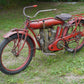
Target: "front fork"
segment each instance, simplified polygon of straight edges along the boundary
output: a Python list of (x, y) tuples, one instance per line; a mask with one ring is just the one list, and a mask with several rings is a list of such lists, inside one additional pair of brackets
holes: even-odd
[[(27, 36), (28, 35), (28, 30), (27, 29), (13, 29), (12, 31), (17, 33), (18, 41), (17, 41), (17, 44), (16, 44), (16, 39), (14, 40), (14, 45), (13, 46), (12, 52), (16, 57), (19, 56), (20, 53), (24, 47), (25, 43), (26, 42)], [(25, 33), (22, 33), (22, 35), (21, 38), (19, 38), (20, 36), (19, 36), (20, 34), (19, 34), (19, 31), (24, 31)], [(26, 36), (24, 37), (24, 41), (23, 44), (21, 45), (21, 42), (23, 38), (23, 36)], [(17, 48), (17, 51), (16, 51), (16, 48)], [(15, 44), (16, 44), (16, 45)]]

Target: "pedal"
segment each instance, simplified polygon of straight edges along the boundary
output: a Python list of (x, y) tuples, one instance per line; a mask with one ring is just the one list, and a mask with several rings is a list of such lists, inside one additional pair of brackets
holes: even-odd
[(45, 53), (43, 52), (44, 55), (49, 56), (49, 55), (56, 56), (56, 54), (54, 53)]
[(67, 51), (72, 52), (75, 50), (68, 48)]

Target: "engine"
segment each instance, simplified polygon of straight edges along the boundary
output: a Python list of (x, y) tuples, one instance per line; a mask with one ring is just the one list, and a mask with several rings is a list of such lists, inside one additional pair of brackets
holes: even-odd
[(45, 52), (49, 52), (48, 47), (48, 45), (52, 43), (55, 39), (56, 33), (56, 29), (55, 29), (52, 27), (44, 29), (40, 29), (40, 33), (39, 31), (40, 36), (39, 43), (40, 41), (41, 49)]

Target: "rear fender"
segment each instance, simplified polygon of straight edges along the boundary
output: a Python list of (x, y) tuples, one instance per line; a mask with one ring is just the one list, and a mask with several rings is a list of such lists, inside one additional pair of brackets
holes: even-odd
[[(68, 29), (68, 27), (65, 27), (63, 32), (63, 36), (66, 36)], [(73, 19), (74, 20), (69, 21), (68, 23), (71, 25), (80, 20), (78, 19), (77, 21)], [(82, 23), (83, 28), (84, 26), (84, 18), (81, 18), (80, 23)], [(84, 36), (84, 28), (83, 31), (81, 33), (82, 36)]]
[[(13, 35), (17, 34), (17, 31), (10, 31), (2, 37), (7, 38), (9, 38)], [(35, 42), (31, 35), (29, 34), (26, 35), (32, 40), (32, 41), (34, 45), (34, 57), (35, 55), (36, 47)], [(25, 32), (23, 31), (18, 31), (19, 34), (21, 34), (25, 35)]]
[[(70, 21), (67, 23), (71, 24), (75, 23), (75, 20), (74, 19)], [(83, 17), (80, 21), (80, 22), (84, 24), (84, 19)], [(79, 20), (79, 19), (78, 18), (78, 20)]]

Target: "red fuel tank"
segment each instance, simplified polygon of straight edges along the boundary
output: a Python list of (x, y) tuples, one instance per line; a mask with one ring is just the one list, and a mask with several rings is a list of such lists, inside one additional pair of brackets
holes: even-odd
[(63, 24), (65, 22), (54, 18), (45, 18), (43, 19), (41, 19), (30, 22), (30, 26), (28, 27), (32, 28), (37, 29), (43, 28), (43, 21), (44, 19), (45, 25), (45, 27), (49, 27), (54, 25)]

